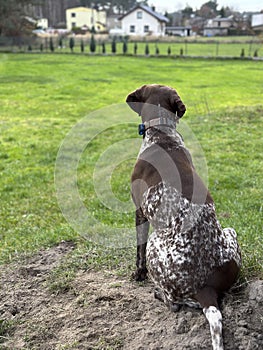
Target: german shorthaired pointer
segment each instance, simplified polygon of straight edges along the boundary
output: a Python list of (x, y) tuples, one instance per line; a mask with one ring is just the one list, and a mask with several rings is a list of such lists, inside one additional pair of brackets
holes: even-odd
[[(217, 219), (213, 200), (208, 190), (196, 172), (189, 152), (185, 147), (181, 136), (176, 130), (176, 124), (185, 112), (186, 108), (175, 90), (164, 85), (144, 85), (144, 86), (129, 94), (126, 101), (131, 108), (141, 116), (143, 122), (139, 126), (139, 132), (143, 137), (143, 142), (132, 176), (132, 195), (136, 208), (137, 254), (137, 269), (134, 276), (137, 281), (146, 280), (148, 270), (157, 288), (155, 295), (158, 299), (163, 300), (171, 310), (176, 311), (181, 304), (202, 307), (210, 326), (213, 350), (223, 350), (222, 327), (222, 318), (218, 305), (218, 297), (232, 286), (238, 275), (241, 263), (241, 254), (236, 238), (236, 234), (233, 228), (222, 229)], [(153, 225), (153, 231), (148, 239), (149, 224)]]

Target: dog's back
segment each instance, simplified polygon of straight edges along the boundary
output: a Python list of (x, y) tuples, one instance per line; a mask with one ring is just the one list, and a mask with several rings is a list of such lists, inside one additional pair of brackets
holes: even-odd
[(237, 245), (230, 244), (231, 240), (235, 241), (235, 233), (231, 231), (224, 232), (217, 220), (213, 200), (206, 187), (194, 169), (190, 155), (181, 140), (179, 135), (165, 137), (162, 131), (155, 129), (148, 132), (143, 142), (149, 147), (142, 147), (143, 151), (139, 156), (132, 177), (133, 184), (148, 185), (140, 189), (140, 206), (144, 215), (151, 224), (154, 230), (148, 241), (147, 248), (147, 258), (149, 271), (156, 284), (160, 286), (166, 297), (166, 302), (171, 305), (193, 298), (204, 285), (214, 269), (224, 265), (224, 262), (234, 259), (238, 263), (240, 263), (237, 252)]

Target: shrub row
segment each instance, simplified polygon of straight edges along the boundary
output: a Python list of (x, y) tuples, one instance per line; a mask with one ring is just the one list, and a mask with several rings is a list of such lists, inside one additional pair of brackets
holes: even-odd
[[(106, 54), (106, 46), (104, 42), (98, 44), (95, 39), (94, 35), (92, 35), (90, 40), (89, 45), (85, 45), (83, 39), (81, 39), (80, 44), (80, 50), (83, 54), (86, 50), (91, 53), (96, 53), (98, 46), (102, 46), (100, 51), (102, 54)], [(147, 56), (151, 54), (159, 55), (160, 51), (157, 43), (155, 46), (154, 52), (150, 52), (149, 44), (145, 42), (144, 54)], [(115, 54), (117, 53), (117, 44), (114, 38), (111, 43), (110, 53)], [(128, 41), (123, 39), (122, 44), (122, 54), (127, 54), (128, 50)], [(73, 37), (69, 38), (69, 48), (73, 54), (75, 46), (75, 41)], [(52, 37), (49, 40), (49, 50), (54, 53), (55, 48)], [(138, 45), (135, 41), (133, 44), (133, 54), (137, 56)], [(58, 46), (60, 49), (63, 48), (63, 38), (59, 38)], [(242, 48), (240, 54), (240, 58), (245, 57), (245, 50), (246, 49)], [(171, 55), (171, 48), (169, 45), (167, 48), (167, 55)], [(184, 56), (184, 49), (180, 48), (179, 56)], [(258, 57), (258, 49), (256, 49), (253, 54), (253, 57)], [(40, 45), (40, 51), (43, 52), (44, 50), (44, 46), (42, 42)], [(31, 45), (28, 46), (28, 51), (32, 51)]]

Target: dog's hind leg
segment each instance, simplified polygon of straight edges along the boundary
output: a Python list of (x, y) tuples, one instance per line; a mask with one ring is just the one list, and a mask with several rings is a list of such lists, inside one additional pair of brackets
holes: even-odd
[(195, 297), (199, 302), (203, 309), (204, 314), (209, 323), (212, 342), (213, 350), (224, 350), (223, 344), (222, 329), (222, 316), (218, 306), (217, 298), (218, 300), (218, 295), (215, 289), (207, 286), (200, 290)]

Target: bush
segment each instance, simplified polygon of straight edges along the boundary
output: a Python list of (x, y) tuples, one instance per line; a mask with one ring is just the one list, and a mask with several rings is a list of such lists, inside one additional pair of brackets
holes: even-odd
[(85, 48), (84, 46), (84, 42), (82, 38), (81, 41), (80, 46), (81, 50), (82, 54), (83, 53)]
[(72, 53), (75, 45), (74, 39), (72, 36), (69, 41), (69, 46), (71, 50)]
[(59, 39), (58, 45), (61, 50), (63, 46), (63, 40), (61, 36)]
[(146, 44), (145, 49), (145, 55), (147, 55), (147, 57), (150, 53), (149, 46), (150, 45)]
[(171, 50), (170, 45), (167, 50), (167, 54), (170, 55), (171, 55)]
[(116, 42), (114, 38), (111, 45), (111, 50), (113, 54), (115, 54), (117, 50), (116, 49)]
[(96, 51), (96, 43), (94, 35), (92, 33), (90, 44), (90, 52), (93, 53)]
[(159, 55), (159, 49), (157, 45), (156, 44), (155, 53), (157, 55)]
[(105, 54), (106, 54), (106, 47), (104, 41), (102, 44), (102, 53)]
[(138, 47), (137, 43), (134, 43), (134, 53), (136, 56)]
[(54, 52), (55, 49), (54, 48), (53, 40), (51, 36), (49, 42), (49, 47), (51, 52)]
[(126, 54), (128, 50), (128, 48), (126, 40), (124, 40), (123, 43), (123, 54)]

